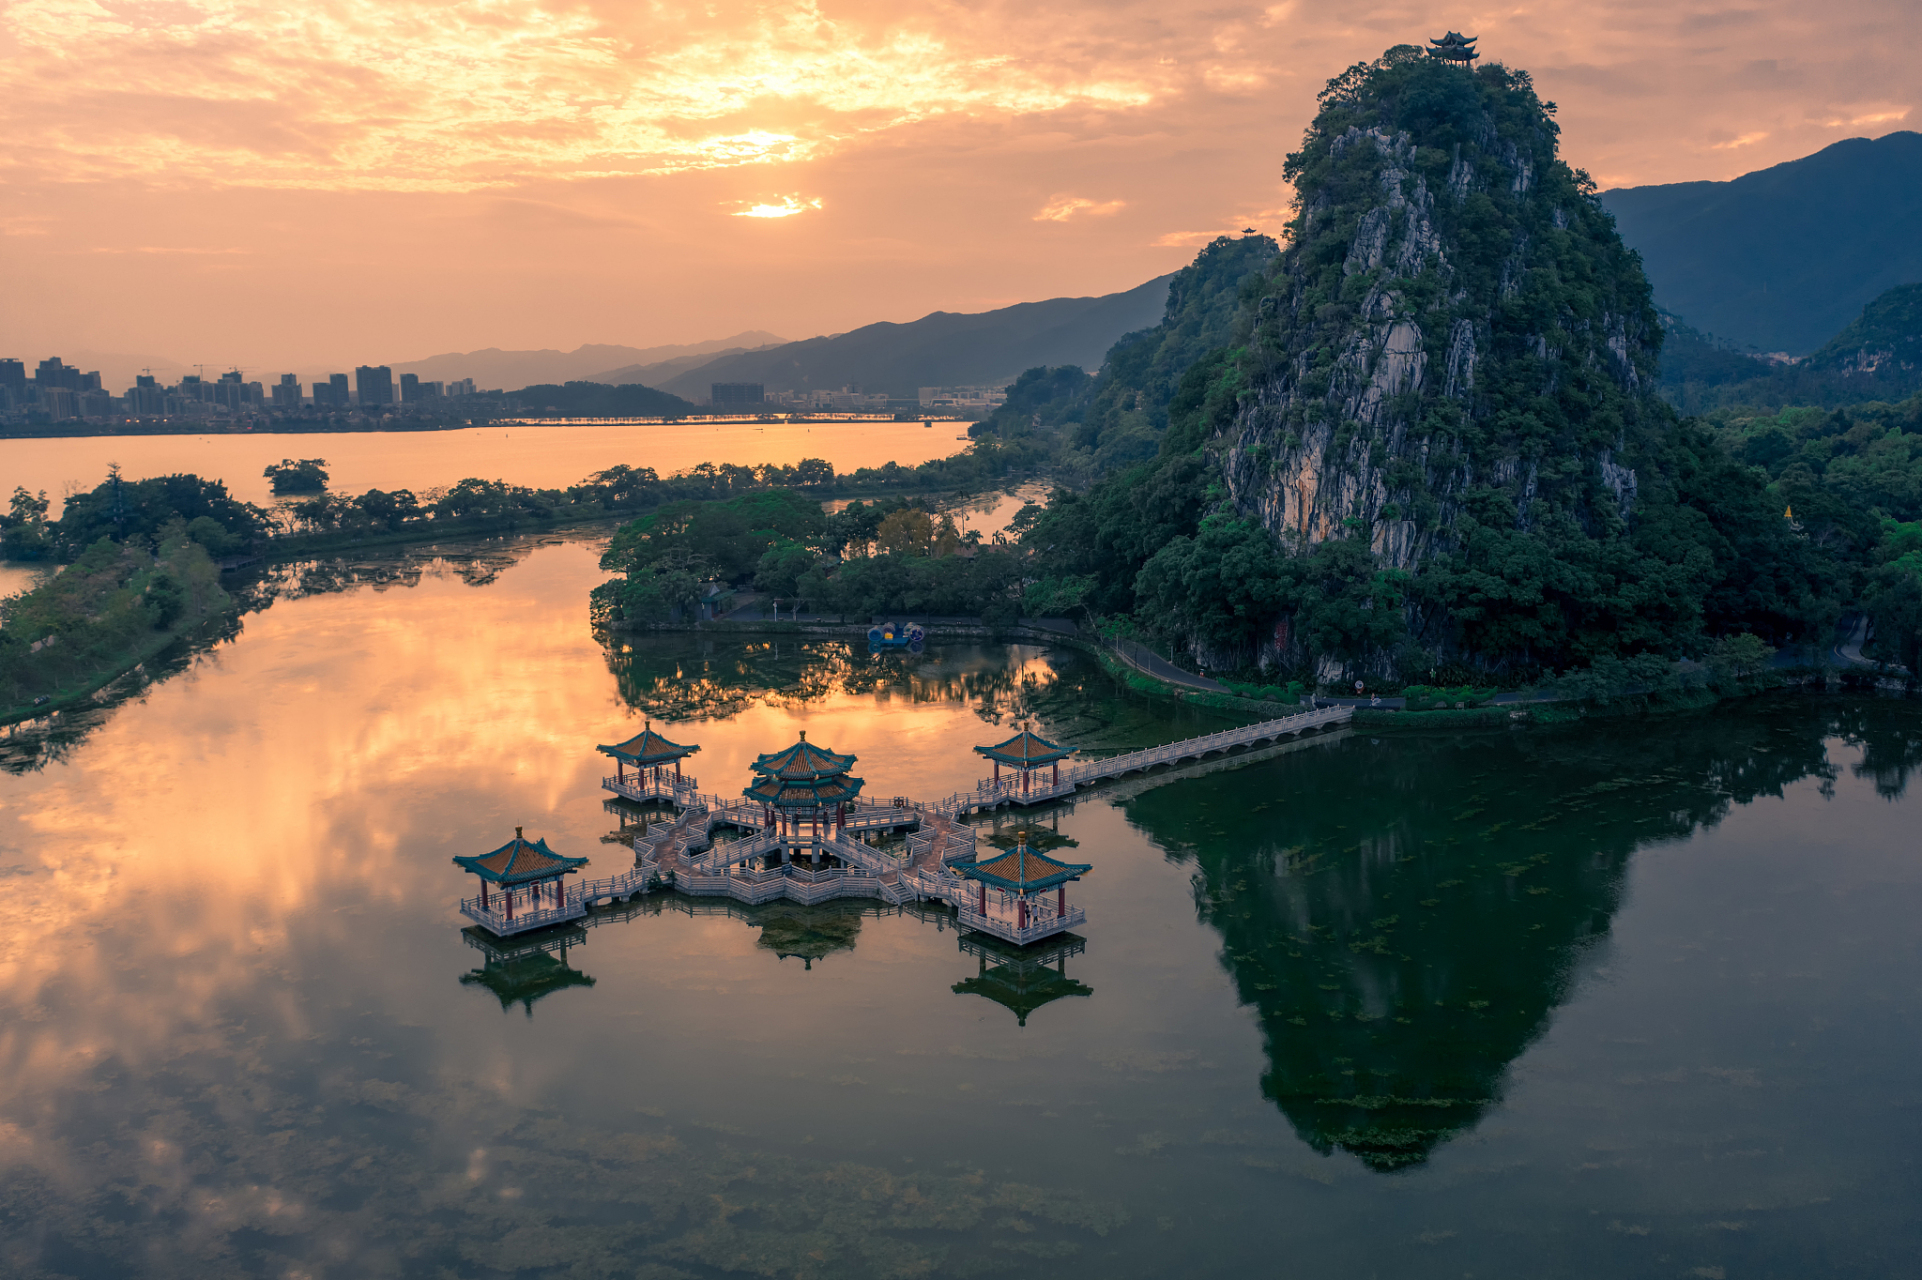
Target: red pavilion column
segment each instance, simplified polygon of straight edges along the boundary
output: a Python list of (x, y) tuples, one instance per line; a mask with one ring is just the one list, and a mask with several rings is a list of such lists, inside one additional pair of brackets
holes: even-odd
[(999, 760), (993, 761), (993, 777), (997, 790), (999, 783)]
[(1027, 895), (1023, 893), (1017, 897), (1017, 929), (1025, 929), (1027, 922)]
[(488, 911), (488, 893), (486, 880), (483, 878), (480, 883), (480, 901), (483, 911)]
[(1059, 916), (1065, 916), (1065, 883), (1058, 886), (1057, 910)]
[(1059, 762), (1058, 760), (1053, 763), (1053, 784), (1058, 787), (1059, 783)]

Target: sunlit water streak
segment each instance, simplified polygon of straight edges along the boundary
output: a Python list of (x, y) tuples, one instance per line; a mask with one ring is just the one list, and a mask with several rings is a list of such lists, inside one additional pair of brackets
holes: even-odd
[(581, 932), (565, 954), (498, 965), (465, 943), (450, 855), (494, 847), (516, 823), (607, 873), (630, 860), (601, 801), (594, 744), (666, 718), (707, 790), (738, 790), (752, 755), (807, 735), (859, 758), (871, 794), (937, 795), (980, 775), (971, 748), (1023, 717), (1077, 746), (1110, 749), (1193, 735), (1223, 722), (1120, 691), (1077, 654), (959, 646), (883, 660), (829, 641), (634, 638), (607, 652), (585, 626), (594, 544), (553, 540), (295, 570), (240, 633), (71, 738), (64, 758), (0, 779), (0, 1271), (29, 1275), (962, 1275), (994, 1267), (1032, 1276), (1900, 1274), (1914, 1249), (1919, 872), (1906, 804), (1922, 726), (1908, 704), (1793, 697), (1665, 722), (1453, 737), (1354, 734), (1341, 741), (1034, 819), (1088, 863), (1086, 950), (1061, 964), (1081, 993), (1017, 1014), (981, 994), (985, 964), (932, 918), (855, 908), (756, 912), (661, 897)]

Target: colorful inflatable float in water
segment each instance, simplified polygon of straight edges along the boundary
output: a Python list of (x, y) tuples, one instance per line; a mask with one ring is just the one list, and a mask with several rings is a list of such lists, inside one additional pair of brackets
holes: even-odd
[(918, 624), (902, 624), (889, 622), (871, 628), (867, 634), (871, 650), (903, 649), (917, 654), (923, 650), (925, 638), (924, 629)]

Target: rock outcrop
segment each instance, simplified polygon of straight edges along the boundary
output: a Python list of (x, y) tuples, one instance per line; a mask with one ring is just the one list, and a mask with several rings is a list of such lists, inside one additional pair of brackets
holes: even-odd
[(1538, 101), (1525, 74), (1490, 65), (1472, 72), (1400, 49), (1331, 83), (1301, 151), (1288, 159), (1299, 201), (1288, 244), (1249, 315), (1238, 412), (1214, 442), (1234, 505), (1299, 553), (1337, 537), (1365, 536), (1382, 567), (1410, 571), (1458, 546), (1464, 510), (1526, 530), (1552, 517), (1570, 519), (1592, 534), (1633, 516), (1643, 442), (1672, 422), (1652, 402), (1661, 332), (1637, 258), (1624, 248), (1590, 181), (1557, 158), (1553, 106)]

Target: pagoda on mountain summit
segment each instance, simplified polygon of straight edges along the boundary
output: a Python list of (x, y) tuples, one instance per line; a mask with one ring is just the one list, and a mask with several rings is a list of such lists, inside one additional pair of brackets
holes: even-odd
[(1450, 31), (1440, 39), (1430, 38), (1429, 43), (1432, 47), (1427, 50), (1430, 56), (1441, 60), (1465, 64), (1472, 62), (1479, 56), (1478, 51), (1473, 47), (1479, 37), (1466, 37), (1457, 32)]

